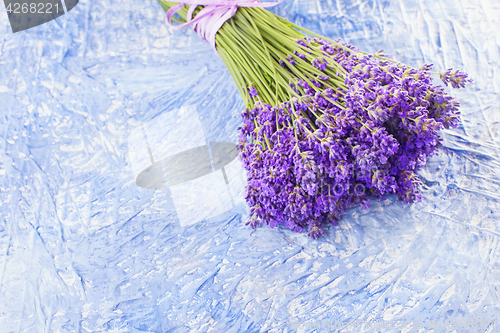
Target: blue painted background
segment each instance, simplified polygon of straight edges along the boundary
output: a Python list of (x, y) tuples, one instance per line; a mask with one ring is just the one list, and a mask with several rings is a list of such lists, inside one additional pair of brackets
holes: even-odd
[[(424, 181), (424, 201), (407, 207), (393, 198), (374, 203), (369, 211), (350, 210), (338, 227), (327, 227), (327, 236), (317, 241), (281, 228), (251, 230), (242, 223), (242, 208), (185, 228), (180, 227), (169, 190), (147, 190), (137, 187), (127, 160), (127, 138), (134, 129), (162, 113), (186, 105), (196, 104), (207, 140), (235, 142), (243, 103), (229, 74), (211, 48), (189, 29), (174, 32), (165, 25), (164, 12), (156, 1), (83, 0), (71, 12), (47, 24), (12, 35), (4, 7), (0, 5), (0, 332), (367, 332), (453, 332), (453, 327), (444, 327), (446, 319), (457, 325), (477, 325), (457, 332), (500, 332), (500, 44), (500, 3), (496, 0), (286, 0), (272, 11), (330, 38), (342, 38), (371, 53), (383, 49), (396, 59), (415, 67), (434, 62), (436, 70), (452, 67), (467, 71), (476, 82), (465, 89), (450, 91), (462, 101), (462, 120), (459, 129), (443, 132), (444, 146), (420, 173)], [(404, 329), (387, 328), (397, 323), (421, 322), (423, 326)], [(338, 325), (359, 321), (360, 327)]]

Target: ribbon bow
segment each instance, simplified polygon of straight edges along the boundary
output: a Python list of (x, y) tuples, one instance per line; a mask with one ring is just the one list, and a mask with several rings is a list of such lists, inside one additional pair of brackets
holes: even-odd
[[(261, 7), (259, 8), (271, 7), (279, 4), (283, 1), (261, 3), (257, 0), (185, 0), (181, 3), (172, 7), (166, 12), (167, 24), (175, 29), (181, 29), (191, 25), (199, 36), (211, 44), (218, 55), (215, 44), (215, 37), (217, 32), (224, 23), (236, 13), (238, 7)], [(186, 19), (186, 23), (174, 26), (171, 21), (172, 16), (185, 6), (183, 5), (190, 5)], [(199, 5), (206, 6), (192, 19), (192, 15), (195, 9)]]

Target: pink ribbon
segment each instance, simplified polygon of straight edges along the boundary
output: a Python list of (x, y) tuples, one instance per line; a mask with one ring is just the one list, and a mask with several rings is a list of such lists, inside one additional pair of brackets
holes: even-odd
[[(218, 55), (215, 45), (215, 37), (217, 32), (227, 20), (233, 16), (239, 7), (261, 7), (259, 8), (271, 7), (279, 4), (283, 1), (261, 3), (257, 0), (185, 0), (181, 3), (171, 8), (166, 12), (167, 23), (175, 29), (181, 29), (186, 27), (192, 25), (197, 34), (212, 45)], [(171, 22), (172, 16), (185, 6), (183, 5), (190, 5), (186, 19), (186, 23), (174, 26)], [(197, 14), (195, 18), (191, 17), (198, 4), (206, 6)]]

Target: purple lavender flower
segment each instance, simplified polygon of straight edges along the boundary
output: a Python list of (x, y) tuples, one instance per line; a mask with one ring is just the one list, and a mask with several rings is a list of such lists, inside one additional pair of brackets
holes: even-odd
[[(328, 223), (336, 224), (351, 206), (360, 205), (365, 210), (369, 205), (370, 197), (384, 198), (388, 194), (394, 194), (406, 204), (422, 199), (418, 189), (421, 183), (417, 172), (436, 151), (439, 144), (439, 129), (457, 127), (459, 119), (458, 102), (444, 92), (444, 88), (432, 85), (431, 65), (423, 65), (419, 70), (386, 60), (388, 56), (378, 53), (373, 56), (364, 55), (351, 45), (342, 42), (342, 47), (320, 39), (305, 38), (297, 41), (301, 52), (318, 44), (325, 57), (312, 58), (311, 63), (321, 74), (305, 73), (288, 84), (296, 95), (289, 100), (274, 106), (258, 101), (242, 113), (243, 124), (240, 128), (240, 156), (248, 176), (246, 200), (252, 210), (248, 224), (255, 228), (261, 224), (275, 227), (282, 224), (298, 233), (308, 229), (308, 236), (318, 238), (324, 235), (323, 224)], [(447, 70), (441, 73), (443, 82), (457, 88), (471, 81), (464, 72)], [(281, 67), (299, 66), (301, 61), (308, 61), (304, 54), (297, 51), (295, 60), (291, 55), (286, 58), (288, 64), (280, 60)], [(248, 91), (252, 100), (257, 96), (257, 91), (252, 85)]]
[(457, 70), (452, 71), (452, 69), (449, 69), (441, 71), (440, 76), (441, 79), (447, 87), (450, 82), (453, 88), (464, 88), (466, 83), (472, 83), (473, 81), (472, 79), (468, 79), (468, 74), (464, 72)]
[(258, 93), (255, 87), (253, 86), (251, 86), (249, 90), (250, 99), (251, 97), (252, 99), (256, 97), (258, 94)]

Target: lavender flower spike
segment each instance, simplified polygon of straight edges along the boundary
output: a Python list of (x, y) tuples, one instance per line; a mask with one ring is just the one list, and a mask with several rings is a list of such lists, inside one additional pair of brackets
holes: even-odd
[(457, 70), (452, 71), (452, 69), (448, 69), (440, 72), (440, 77), (442, 81), (443, 81), (446, 86), (450, 82), (453, 88), (464, 88), (466, 83), (471, 83), (474, 81), (471, 79), (467, 79), (468, 75), (467, 73)]

